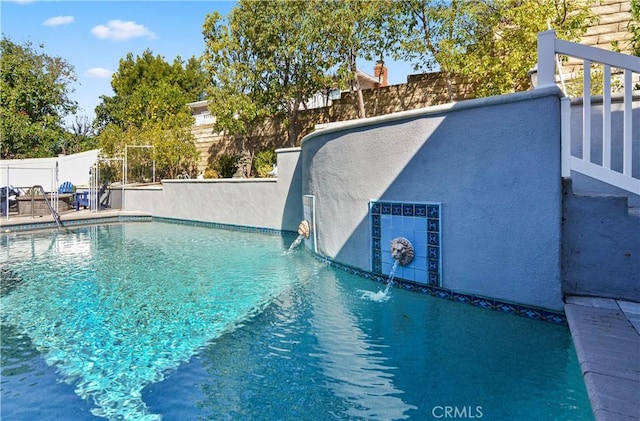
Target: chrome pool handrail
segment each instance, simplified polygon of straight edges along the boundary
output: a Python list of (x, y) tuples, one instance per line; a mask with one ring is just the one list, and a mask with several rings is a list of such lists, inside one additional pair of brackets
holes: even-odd
[(47, 197), (46, 193), (44, 189), (41, 185), (33, 185), (31, 193), (31, 208), (32, 218), (34, 215), (34, 207), (35, 195), (33, 189), (39, 189), (42, 193), (44, 200), (48, 207), (53, 218), (56, 223), (58, 230), (61, 226), (61, 222), (60, 217), (57, 211), (53, 207)]

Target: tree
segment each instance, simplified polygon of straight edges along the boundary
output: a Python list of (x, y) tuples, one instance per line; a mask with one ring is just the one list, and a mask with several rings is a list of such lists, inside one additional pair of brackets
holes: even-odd
[(327, 72), (338, 64), (338, 55), (328, 47), (327, 37), (331, 16), (323, 2), (314, 1), (300, 2), (258, 2), (240, 0), (225, 22), (217, 11), (208, 15), (203, 26), (205, 42), (204, 64), (213, 84), (208, 91), (209, 107), (216, 119), (216, 128), (245, 138), (245, 146), (255, 151), (257, 145), (248, 144), (246, 140), (265, 119), (279, 113), (285, 113), (289, 145), (295, 146), (299, 134), (298, 113), (306, 100), (333, 83)]
[(140, 127), (148, 123), (154, 123), (177, 114), (190, 114), (189, 110), (185, 107), (187, 103), (202, 100), (207, 84), (207, 79), (198, 60), (194, 56), (185, 63), (178, 56), (171, 65), (160, 55), (155, 56), (148, 48), (142, 55), (134, 57), (130, 52), (125, 59), (120, 60), (119, 69), (113, 76), (111, 85), (115, 95), (111, 97), (101, 96), (102, 103), (96, 107), (96, 125), (100, 131), (109, 123), (113, 123), (123, 128), (132, 125)]
[(559, 38), (575, 41), (582, 35), (592, 20), (589, 0), (458, 0), (451, 1), (436, 0), (410, 0), (399, 3), (402, 8), (400, 24), (393, 26), (395, 39), (400, 47), (396, 57), (413, 61), (416, 68), (439, 69), (450, 83), (453, 73), (463, 76), (475, 86), (475, 95), (480, 96), (496, 95), (527, 89), (529, 84), (527, 73), (537, 62), (537, 33), (552, 28), (557, 31)]
[[(33, 47), (29, 42), (22, 45), (16, 44), (4, 36), (0, 43), (0, 137), (1, 141), (0, 154), (2, 158), (18, 158), (45, 157), (55, 155), (57, 145), (68, 136), (63, 127), (64, 117), (75, 112), (78, 105), (68, 97), (72, 91), (70, 84), (76, 80), (73, 67), (60, 57), (51, 57)], [(45, 48), (40, 44), (39, 49)]]
[(397, 10), (395, 15), (397, 22), (389, 27), (390, 31), (388, 37), (396, 43), (399, 48), (393, 49), (393, 58), (411, 62), (415, 71), (434, 71), (439, 70), (447, 83), (449, 101), (454, 100), (453, 87), (453, 59), (460, 48), (470, 42), (470, 27), (474, 16), (474, 12), (480, 3), (455, 0), (451, 1), (441, 0), (407, 0), (395, 3)]
[(640, 0), (631, 0), (631, 19), (629, 23), (628, 29), (631, 34), (631, 40), (630, 40), (632, 52), (635, 56), (640, 56)]
[(360, 57), (369, 60), (378, 59), (384, 61), (384, 55), (391, 49), (392, 41), (389, 35), (395, 22), (397, 7), (394, 2), (351, 0), (331, 0), (323, 3), (324, 13), (330, 14), (333, 18), (329, 24), (327, 35), (327, 44), (332, 51), (337, 51), (341, 62), (337, 71), (338, 81), (341, 86), (349, 86), (350, 90), (355, 93), (358, 100), (358, 110), (360, 119), (366, 117), (362, 91), (358, 81), (356, 59)]
[(76, 115), (71, 123), (63, 135), (55, 145), (55, 154), (73, 154), (97, 148), (97, 141), (95, 137), (95, 131), (92, 122), (87, 116), (80, 116)]
[[(628, 27), (631, 37), (630, 45), (632, 50), (632, 54), (636, 56), (640, 56), (640, 0), (631, 0), (631, 20)], [(635, 87), (635, 89), (640, 89), (640, 82), (638, 82)]]
[(502, 0), (498, 2), (488, 2), (476, 10), (476, 19), (474, 27), (474, 44), (467, 46), (466, 50), (459, 49), (454, 58), (454, 69), (471, 80), (476, 85), (476, 95), (483, 96), (500, 94), (529, 89), (529, 82), (527, 72), (537, 63), (537, 33), (551, 28), (555, 29), (559, 38), (570, 41), (578, 41), (592, 21), (593, 16), (589, 7), (590, 1), (574, 0), (547, 0), (543, 1), (525, 0)]
[[(127, 145), (138, 146), (145, 145), (154, 146), (150, 150), (157, 167), (157, 174), (161, 177), (174, 177), (182, 171), (191, 171), (198, 154), (190, 131), (193, 120), (190, 110), (186, 104), (203, 98), (207, 79), (198, 60), (192, 57), (185, 64), (178, 56), (171, 65), (159, 55), (155, 57), (150, 50), (146, 50), (142, 55), (135, 57), (130, 53), (120, 61), (119, 69), (113, 76), (112, 85), (115, 95), (111, 97), (101, 96), (102, 102), (96, 109), (99, 145), (107, 156), (123, 156)], [(130, 162), (135, 167), (133, 158)]]

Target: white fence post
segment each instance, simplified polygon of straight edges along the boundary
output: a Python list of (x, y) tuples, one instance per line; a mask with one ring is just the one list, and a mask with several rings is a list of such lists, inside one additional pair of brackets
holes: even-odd
[(554, 78), (555, 74), (555, 33), (554, 29), (538, 33), (538, 79), (537, 88), (552, 86), (555, 86), (555, 82)]

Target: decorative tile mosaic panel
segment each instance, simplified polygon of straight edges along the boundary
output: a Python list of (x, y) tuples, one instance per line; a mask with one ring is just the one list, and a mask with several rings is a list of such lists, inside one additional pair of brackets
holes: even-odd
[(371, 226), (371, 264), (372, 272), (386, 275), (390, 274), (394, 262), (391, 256), (390, 244), (393, 239), (399, 237), (405, 237), (412, 243), (414, 250), (414, 259), (409, 265), (397, 267), (395, 277), (420, 284), (440, 286), (442, 281), (441, 220), (441, 205), (437, 203), (414, 203), (383, 201), (371, 201), (369, 205)]

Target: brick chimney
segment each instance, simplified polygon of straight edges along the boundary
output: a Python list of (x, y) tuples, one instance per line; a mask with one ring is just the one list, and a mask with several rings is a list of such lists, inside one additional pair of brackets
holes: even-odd
[(374, 68), (374, 76), (378, 78), (379, 86), (380, 87), (384, 87), (388, 85), (387, 76), (387, 69), (385, 65), (383, 60), (378, 60), (375, 65)]

